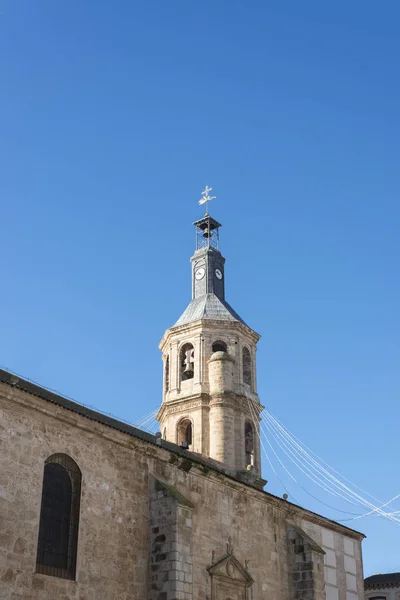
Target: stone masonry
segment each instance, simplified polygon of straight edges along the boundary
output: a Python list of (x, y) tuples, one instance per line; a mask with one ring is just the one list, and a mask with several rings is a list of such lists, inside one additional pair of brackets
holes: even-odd
[[(297, 569), (288, 550), (292, 541), (292, 530), (300, 529), (325, 551), (324, 555), (304, 549), (306, 557), (303, 561), (300, 542), (295, 544), (305, 572), (311, 572), (316, 600), (320, 599), (323, 585), (328, 600), (361, 600), (363, 581), (361, 545), (362, 535), (245, 483), (217, 464), (165, 441), (159, 442), (152, 436), (96, 413), (21, 380), (15, 382), (10, 374), (0, 372), (0, 600), (225, 600), (226, 596), (214, 596), (231, 587), (238, 571), (235, 565), (225, 568), (226, 579), (212, 591), (211, 566), (226, 553), (226, 545), (230, 539), (236, 559), (251, 584), (245, 589), (249, 599), (300, 600), (295, 587)], [(76, 577), (73, 581), (36, 573), (36, 557), (44, 461), (54, 453), (65, 453), (77, 463), (82, 473)], [(309, 570), (304, 566), (311, 561), (314, 566)]]
[(150, 555), (148, 593), (148, 600), (193, 600), (192, 588), (193, 579), (192, 574), (193, 561), (192, 538), (192, 517), (193, 505), (175, 488), (151, 476), (150, 481), (150, 517), (149, 521), (150, 533)]
[[(189, 418), (193, 426), (193, 439), (192, 450), (220, 461), (234, 471), (246, 469), (245, 456), (245, 422), (250, 421), (255, 430), (254, 437), (255, 473), (261, 475), (261, 464), (259, 438), (259, 413), (262, 409), (256, 390), (255, 345), (260, 336), (240, 322), (224, 323), (207, 321), (173, 327), (166, 332), (160, 345), (164, 358), (164, 364), (169, 364), (169, 390), (164, 392), (163, 402), (158, 415), (161, 431), (166, 430), (166, 439), (178, 443), (178, 425), (181, 420)], [(194, 345), (194, 377), (184, 382), (180, 377), (180, 350), (187, 342)], [(252, 364), (252, 387), (243, 382), (242, 352), (244, 347), (251, 349)], [(226, 353), (213, 353), (212, 344), (218, 340), (225, 342), (227, 349)]]

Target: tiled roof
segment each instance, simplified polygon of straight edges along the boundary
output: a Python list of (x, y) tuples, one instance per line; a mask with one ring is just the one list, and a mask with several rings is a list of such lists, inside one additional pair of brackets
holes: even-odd
[(364, 586), (365, 590), (369, 590), (391, 588), (400, 587), (400, 572), (394, 572), (396, 573), (377, 574), (367, 577), (364, 581)]
[(175, 324), (175, 326), (183, 325), (189, 323), (203, 319), (227, 321), (237, 321), (243, 324), (246, 324), (241, 318), (227, 302), (220, 300), (215, 294), (211, 293), (199, 297), (192, 300), (184, 312)]

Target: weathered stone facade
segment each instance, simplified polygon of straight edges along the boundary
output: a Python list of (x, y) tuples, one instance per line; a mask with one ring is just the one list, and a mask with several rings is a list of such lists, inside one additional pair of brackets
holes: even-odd
[[(262, 407), (257, 393), (256, 346), (260, 336), (246, 324), (225, 300), (225, 280), (224, 271), (225, 259), (219, 251), (219, 224), (208, 215), (195, 223), (197, 234), (196, 250), (191, 259), (192, 267), (192, 300), (174, 326), (167, 329), (159, 345), (164, 361), (164, 389), (162, 406), (157, 416), (164, 439), (177, 443), (187, 442), (191, 450), (218, 461), (233, 472), (249, 470), (261, 478), (260, 433), (259, 424)], [(186, 437), (182, 430), (188, 427), (191, 431)]]
[[(20, 380), (16, 384), (8, 373), (1, 372), (0, 390), (0, 600), (227, 600), (275, 598), (293, 600), (361, 600), (363, 593), (361, 546), (362, 535), (246, 484), (199, 456), (164, 441), (158, 446), (156, 438), (90, 411)], [(44, 461), (54, 453), (66, 453), (79, 465), (82, 477), (76, 580), (71, 581), (36, 573), (36, 557)], [(227, 544), (231, 544), (233, 559), (225, 564)], [(310, 539), (326, 553), (314, 551)], [(300, 544), (302, 531), (308, 543)]]
[(177, 323), (165, 333), (160, 346), (165, 361), (163, 402), (158, 415), (162, 437), (154, 436), (89, 409), (0, 370), (0, 600), (352, 600), (363, 600), (363, 579), (361, 545), (363, 535), (263, 491), (259, 434), (260, 405), (256, 382), (256, 347), (259, 337), (224, 300), (224, 262), (216, 243), (219, 224), (208, 215), (196, 223), (199, 243), (193, 258), (193, 299)]
[[(245, 444), (245, 425), (248, 420), (254, 429), (253, 449), (255, 474), (261, 475), (261, 463), (259, 437), (259, 414), (262, 409), (256, 390), (255, 345), (260, 336), (239, 322), (224, 323), (212, 320), (205, 322), (200, 321), (168, 329), (160, 345), (164, 358), (164, 363), (169, 365), (169, 389), (164, 392), (163, 403), (159, 412), (160, 430), (165, 433), (165, 439), (179, 444), (179, 423), (184, 419), (190, 419), (193, 427), (193, 439), (190, 449), (221, 462), (234, 471), (246, 469)], [(181, 348), (190, 343), (194, 348), (194, 371), (192, 379), (182, 381), (180, 360)], [(252, 385), (245, 384), (243, 380), (243, 366), (242, 362), (243, 348), (251, 348)], [(213, 345), (218, 340), (226, 345), (227, 352), (213, 352)]]

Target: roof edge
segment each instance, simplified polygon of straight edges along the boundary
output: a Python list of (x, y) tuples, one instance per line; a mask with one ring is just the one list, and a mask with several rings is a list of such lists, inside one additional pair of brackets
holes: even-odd
[(326, 517), (260, 489), (251, 483), (234, 476), (222, 468), (218, 467), (210, 461), (183, 449), (179, 446), (165, 440), (160, 445), (157, 437), (142, 430), (132, 425), (72, 400), (14, 373), (0, 369), (0, 382), (76, 413), (82, 416), (129, 435), (157, 447), (168, 451), (186, 460), (190, 460), (209, 471), (222, 475), (238, 484), (243, 485), (255, 491), (271, 498), (283, 505), (291, 506), (319, 520), (330, 523), (341, 530), (345, 530), (362, 539), (366, 537), (364, 534)]

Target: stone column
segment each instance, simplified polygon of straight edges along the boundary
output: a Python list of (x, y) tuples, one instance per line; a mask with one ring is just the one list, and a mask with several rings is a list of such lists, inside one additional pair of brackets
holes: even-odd
[(235, 468), (235, 424), (234, 395), (232, 394), (233, 384), (234, 359), (227, 352), (215, 352), (209, 360), (210, 402), (209, 420), (210, 422), (210, 456), (231, 468)]
[(234, 422), (234, 411), (233, 407), (226, 404), (227, 403), (217, 397), (210, 402), (210, 410), (209, 414), (210, 422), (210, 457), (223, 463), (230, 468), (235, 468), (235, 453)]

